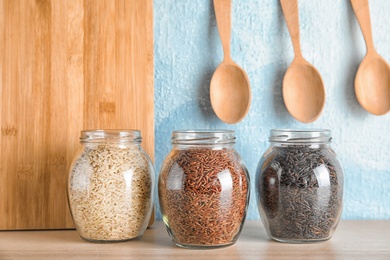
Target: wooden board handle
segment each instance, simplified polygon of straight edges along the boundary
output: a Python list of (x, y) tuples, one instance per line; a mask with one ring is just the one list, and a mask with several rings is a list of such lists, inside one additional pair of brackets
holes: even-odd
[(230, 54), (230, 50), (231, 28), (231, 0), (214, 0), (214, 6), (216, 17), (218, 29), (222, 44), (224, 53), (224, 61), (230, 61), (231, 59)]
[(370, 17), (369, 4), (368, 0), (351, 0), (351, 2), (353, 9), (358, 21), (363, 34), (364, 39), (366, 44), (367, 52), (375, 51), (374, 45), (373, 42), (371, 26)]
[(300, 45), (299, 19), (298, 4), (298, 0), (280, 0), (280, 1), (287, 25), (292, 42), (295, 56), (297, 58), (302, 56)]

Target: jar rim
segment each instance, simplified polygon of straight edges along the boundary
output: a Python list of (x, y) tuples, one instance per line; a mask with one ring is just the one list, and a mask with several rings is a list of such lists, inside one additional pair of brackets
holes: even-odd
[(332, 139), (331, 134), (331, 130), (327, 129), (271, 129), (270, 131), (269, 142), (280, 143), (308, 144), (325, 144), (330, 143)]
[(142, 141), (141, 133), (139, 130), (131, 129), (91, 129), (87, 130), (82, 130), (80, 134), (80, 143), (96, 143), (103, 142), (114, 143), (118, 142), (121, 143), (126, 142), (141, 143)]
[(176, 130), (172, 132), (172, 136), (171, 138), (172, 144), (196, 145), (204, 145), (225, 144), (234, 144), (236, 138), (234, 134), (234, 130), (215, 129), (209, 130), (211, 129), (198, 129), (194, 130)]

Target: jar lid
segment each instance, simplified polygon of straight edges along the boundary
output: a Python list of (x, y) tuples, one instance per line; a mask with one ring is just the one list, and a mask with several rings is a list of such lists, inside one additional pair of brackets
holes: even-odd
[(295, 143), (293, 144), (304, 143), (323, 144), (331, 142), (331, 131), (327, 129), (296, 129), (298, 130), (292, 129), (271, 129), (270, 132), (269, 142), (286, 143)]
[(172, 134), (172, 144), (196, 145), (203, 145), (224, 144), (235, 144), (235, 136), (233, 130), (206, 130), (202, 129), (200, 130), (184, 130), (174, 131)]
[(85, 130), (81, 131), (80, 142), (83, 143), (97, 143), (101, 142), (110, 143), (115, 143), (120, 142), (118, 143), (127, 142), (140, 143), (142, 140), (141, 134), (139, 130), (127, 129), (119, 129), (121, 130), (113, 129), (98, 129), (94, 130)]

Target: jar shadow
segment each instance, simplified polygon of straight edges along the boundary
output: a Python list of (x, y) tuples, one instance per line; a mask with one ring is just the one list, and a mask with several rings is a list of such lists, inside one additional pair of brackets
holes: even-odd
[[(180, 248), (175, 245), (165, 229), (164, 224), (159, 222), (154, 224), (154, 226), (148, 228), (145, 232), (143, 236), (140, 240), (144, 243), (152, 244), (154, 246), (152, 247), (171, 248)], [(160, 225), (157, 228), (156, 225)]]
[(242, 240), (249, 241), (272, 241), (268, 236), (264, 227), (261, 223), (260, 225), (260, 220), (257, 220), (253, 222), (256, 224), (249, 224), (244, 225), (242, 232), (239, 238), (238, 237), (238, 241)]

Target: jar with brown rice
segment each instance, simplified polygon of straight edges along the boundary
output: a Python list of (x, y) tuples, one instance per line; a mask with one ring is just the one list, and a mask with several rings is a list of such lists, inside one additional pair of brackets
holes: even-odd
[(82, 147), (73, 161), (69, 170), (68, 197), (70, 208), (75, 226), (80, 236), (87, 241), (98, 242), (124, 241), (141, 237), (147, 227), (153, 209), (153, 197), (154, 175), (153, 166), (148, 156), (140, 146), (142, 138), (139, 130), (89, 130), (81, 132), (80, 140)]
[(231, 245), (235, 243), (239, 236), (245, 219), (249, 198), (249, 178), (247, 170), (239, 155), (234, 148), (235, 139), (234, 131), (222, 130), (198, 130), (194, 131), (175, 131), (172, 135), (172, 150), (165, 159), (160, 172), (158, 189), (161, 211), (164, 223), (175, 244), (181, 247), (198, 249), (205, 248), (213, 248)]

